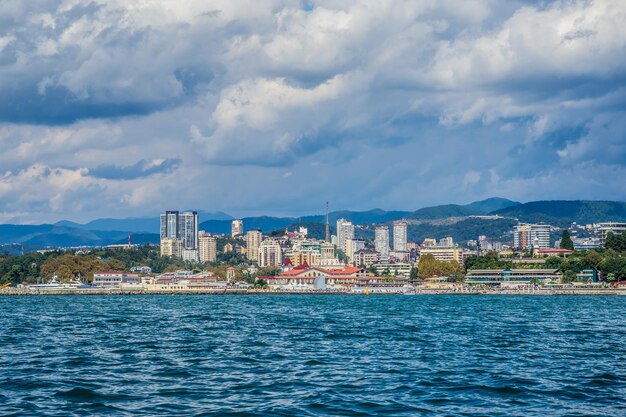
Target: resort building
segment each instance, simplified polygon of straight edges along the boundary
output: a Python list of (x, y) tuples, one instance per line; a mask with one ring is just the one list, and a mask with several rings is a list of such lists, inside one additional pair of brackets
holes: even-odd
[(528, 249), (532, 248), (539, 249), (545, 249), (550, 248), (550, 226), (542, 223), (534, 224), (520, 223), (514, 227), (514, 248), (521, 249)]
[(124, 284), (141, 284), (141, 279), (139, 274), (126, 272), (116, 271), (102, 271), (94, 274), (93, 285), (100, 287), (118, 287)]
[(463, 252), (461, 248), (455, 247), (444, 248), (440, 247), (424, 247), (426, 248), (421, 248), (419, 252), (420, 256), (428, 255), (432, 255), (436, 259), (442, 261), (454, 261), (463, 264)]
[(556, 283), (560, 282), (562, 276), (557, 269), (491, 269), (487, 270), (472, 270), (468, 271), (465, 278), (465, 282), (469, 284), (480, 284), (491, 285), (510, 286), (534, 283)]

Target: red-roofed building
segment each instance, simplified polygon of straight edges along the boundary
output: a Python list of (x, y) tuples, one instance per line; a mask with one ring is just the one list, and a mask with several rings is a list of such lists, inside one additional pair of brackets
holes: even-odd
[(561, 256), (566, 257), (572, 253), (573, 252), (572, 250), (556, 248), (549, 248), (547, 249), (541, 249), (537, 250), (537, 254), (541, 256), (541, 255), (546, 256)]

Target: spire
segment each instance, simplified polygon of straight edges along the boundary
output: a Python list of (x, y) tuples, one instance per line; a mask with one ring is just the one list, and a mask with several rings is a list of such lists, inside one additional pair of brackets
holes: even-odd
[(328, 202), (326, 202), (326, 242), (330, 242), (330, 236), (329, 221), (328, 206)]

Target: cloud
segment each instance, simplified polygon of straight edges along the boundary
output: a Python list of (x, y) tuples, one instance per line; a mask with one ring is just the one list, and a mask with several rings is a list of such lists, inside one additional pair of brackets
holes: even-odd
[[(209, 210), (301, 212), (312, 209), (311, 195), (345, 208), (389, 207), (410, 209), (439, 202), (465, 202), (497, 194), (521, 200), (568, 197), (626, 198), (626, 186), (612, 178), (625, 165), (626, 51), (626, 11), (621, 0), (572, 1), (464, 0), (371, 2), (362, 0), (318, 1), (283, 0), (253, 1), (206, 0), (133, 2), (118, 0), (14, 2), (0, 3), (0, 151), (0, 203), (6, 213), (31, 213), (35, 216), (139, 215), (148, 202), (158, 212), (176, 196), (182, 206)], [(576, 184), (566, 180), (579, 176), (578, 169), (586, 173)]]
[(94, 177), (113, 180), (126, 180), (146, 177), (157, 174), (169, 173), (176, 169), (180, 163), (180, 159), (176, 158), (167, 158), (169, 159), (155, 160), (148, 161), (146, 160), (141, 160), (131, 165), (126, 166), (106, 165), (102, 165), (89, 169), (88, 174)]

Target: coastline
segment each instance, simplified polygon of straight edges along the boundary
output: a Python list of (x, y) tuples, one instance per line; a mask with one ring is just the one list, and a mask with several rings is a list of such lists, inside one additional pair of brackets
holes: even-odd
[[(85, 289), (60, 289), (32, 290), (24, 288), (7, 288), (0, 291), (0, 296), (39, 296), (60, 295), (64, 296), (79, 295), (345, 295), (368, 296), (362, 292), (327, 290), (293, 290), (285, 291), (253, 289), (185, 289), (161, 290), (105, 288)], [(616, 289), (604, 288), (592, 289), (586, 288), (554, 289), (550, 288), (529, 290), (525, 289), (499, 289), (495, 290), (471, 289), (437, 289), (419, 288), (414, 291), (408, 292), (395, 291), (387, 292), (379, 292), (373, 291), (368, 295), (502, 295), (506, 296), (515, 295), (536, 296), (571, 295), (590, 296), (626, 296), (626, 289)]]

